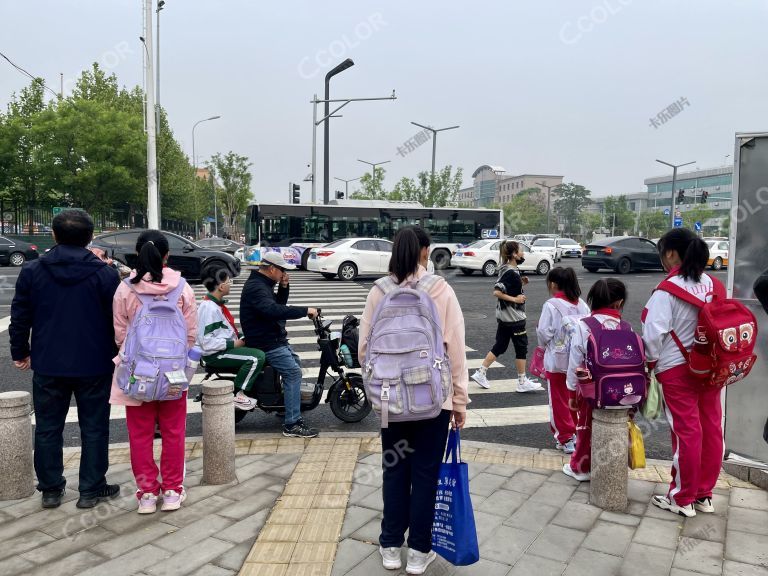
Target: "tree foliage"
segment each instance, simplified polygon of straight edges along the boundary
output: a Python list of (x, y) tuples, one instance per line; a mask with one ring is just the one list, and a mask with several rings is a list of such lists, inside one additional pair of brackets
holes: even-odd
[(569, 236), (578, 231), (582, 221), (583, 210), (591, 203), (590, 196), (592, 192), (583, 186), (572, 183), (562, 184), (552, 190), (556, 198), (554, 202), (554, 210), (563, 226), (565, 235)]
[(714, 210), (705, 204), (697, 204), (687, 210), (682, 212), (683, 222), (683, 226), (695, 231), (695, 222), (701, 222), (703, 228), (706, 222), (714, 216)]
[(542, 232), (546, 226), (546, 207), (538, 188), (528, 188), (521, 191), (512, 197), (511, 201), (501, 206), (504, 215), (505, 233), (509, 236), (517, 234)]
[(454, 174), (452, 166), (448, 165), (435, 174), (434, 181), (429, 172), (423, 171), (418, 173), (416, 179), (404, 177), (389, 192), (385, 190), (383, 183), (386, 172), (383, 168), (376, 167), (374, 176), (368, 172), (360, 180), (361, 189), (357, 190), (350, 197), (354, 199), (363, 199), (418, 202), (427, 207), (439, 207), (455, 205), (462, 182), (462, 169), (458, 168)]
[(385, 169), (376, 166), (373, 173), (365, 173), (359, 182), (362, 189), (356, 191), (351, 194), (351, 199), (383, 200), (388, 198), (383, 186), (383, 181), (386, 173)]
[(638, 225), (640, 234), (647, 238), (653, 239), (659, 237), (668, 230), (670, 226), (669, 217), (664, 215), (661, 211), (646, 211), (640, 215)]
[(232, 235), (238, 231), (238, 215), (245, 213), (247, 207), (252, 198), (252, 194), (250, 189), (252, 177), (249, 171), (251, 164), (246, 157), (230, 151), (225, 155), (215, 154), (208, 165), (214, 179), (219, 179), (221, 186), (216, 189), (220, 210), (225, 218), (229, 234)]
[(622, 235), (626, 232), (634, 231), (635, 217), (632, 211), (628, 208), (627, 203), (626, 196), (621, 195), (619, 196), (610, 196), (605, 199), (603, 204), (604, 226), (612, 231), (611, 233), (617, 235)]

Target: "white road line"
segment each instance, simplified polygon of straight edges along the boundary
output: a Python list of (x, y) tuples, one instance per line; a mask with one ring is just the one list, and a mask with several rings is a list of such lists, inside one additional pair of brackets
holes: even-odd
[(0, 320), (0, 333), (5, 332), (9, 327), (11, 319), (10, 315), (1, 319)]

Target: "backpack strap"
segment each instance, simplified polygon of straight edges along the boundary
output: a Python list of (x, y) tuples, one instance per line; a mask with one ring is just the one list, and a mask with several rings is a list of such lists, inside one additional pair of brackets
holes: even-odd
[(182, 276), (177, 286), (169, 292), (163, 295), (156, 295), (141, 293), (136, 290), (136, 285), (130, 282), (130, 279), (125, 279), (124, 281), (141, 302), (143, 306), (151, 303), (159, 296), (164, 296), (169, 301), (176, 305), (181, 297), (183, 290), (186, 285), (186, 281)]
[(399, 286), (392, 277), (391, 275), (387, 275), (375, 281), (374, 285), (378, 287), (385, 295), (399, 288)]
[(593, 335), (596, 335), (600, 333), (604, 330), (602, 323), (592, 316), (588, 316), (581, 319), (589, 328)]
[(432, 274), (427, 274), (420, 279), (416, 284), (416, 289), (424, 292), (428, 294), (439, 282), (443, 281), (442, 277)]

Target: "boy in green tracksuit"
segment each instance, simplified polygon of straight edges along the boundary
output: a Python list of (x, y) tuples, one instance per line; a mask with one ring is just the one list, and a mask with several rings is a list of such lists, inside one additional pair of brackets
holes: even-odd
[(239, 368), (234, 381), (235, 396), (234, 401), (235, 407), (242, 410), (250, 410), (256, 407), (256, 400), (245, 394), (252, 388), (257, 377), (264, 367), (265, 355), (261, 350), (245, 347), (245, 341), (241, 338), (232, 315), (226, 306), (225, 297), (230, 294), (231, 279), (225, 269), (221, 268), (210, 272), (204, 282), (208, 293), (197, 307), (198, 325), (197, 345), (201, 348), (205, 365), (215, 368), (228, 369)]

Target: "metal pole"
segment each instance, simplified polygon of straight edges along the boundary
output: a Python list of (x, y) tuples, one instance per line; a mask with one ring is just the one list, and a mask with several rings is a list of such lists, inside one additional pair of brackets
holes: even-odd
[(434, 186), (433, 182), (434, 182), (435, 173), (436, 151), (437, 132), (436, 129), (433, 133), (433, 148), (432, 155), (431, 174), (430, 187)]
[(551, 233), (550, 232), (550, 204), (551, 186), (547, 186), (547, 234)]
[[(197, 126), (201, 123), (218, 119), (222, 116), (216, 115), (196, 122), (193, 126), (192, 133), (192, 140), (193, 162), (194, 175), (195, 191), (195, 202), (197, 205), (196, 185), (197, 187), (197, 167), (196, 163), (195, 142), (195, 130)], [(201, 220), (202, 223), (202, 217)]]
[[(194, 197), (195, 209), (195, 214), (198, 210), (197, 193), (197, 178), (196, 167), (195, 144), (195, 130), (198, 123), (194, 123), (192, 131), (192, 147), (193, 182), (193, 186), (192, 193)], [(197, 227), (197, 221), (195, 216), (195, 227)], [(202, 216), (201, 218), (201, 231), (202, 229)], [(197, 229), (195, 235), (197, 238)]]
[(215, 231), (215, 236), (218, 236), (218, 221), (217, 200), (217, 196), (216, 192), (214, 175), (212, 171), (209, 172), (211, 179), (213, 195), (214, 203), (214, 209)]
[[(324, 204), (327, 205), (329, 201), (329, 126), (330, 122), (326, 120), (324, 127)], [(325, 116), (327, 119), (329, 115), (330, 81), (332, 77), (342, 72), (348, 68), (354, 65), (354, 62), (348, 58), (328, 72), (325, 77)]]
[(674, 224), (676, 215), (676, 179), (677, 165), (673, 169), (672, 191), (671, 218), (671, 227), (674, 228)]
[[(314, 94), (313, 101), (313, 124), (312, 147), (312, 171), (311, 194), (312, 203), (316, 203), (316, 152), (317, 130), (317, 94)], [(328, 105), (326, 102), (326, 108)]]
[(155, 92), (152, 53), (152, 0), (145, 0), (146, 12), (146, 19), (145, 23), (146, 29), (145, 44), (149, 57), (147, 62), (146, 85), (147, 109), (147, 172), (148, 186), (147, 209), (147, 224), (149, 229), (159, 229), (159, 219), (157, 189), (157, 167), (156, 144), (156, 132), (155, 115), (151, 113), (155, 108)]
[[(156, 103), (155, 107), (156, 121), (156, 131), (159, 138), (162, 128), (161, 124), (160, 103), (160, 13), (165, 2), (158, 2), (156, 11), (157, 17), (156, 62)], [(157, 172), (157, 200), (158, 222), (162, 223), (161, 187), (160, 183), (161, 175), (159, 169)]]

